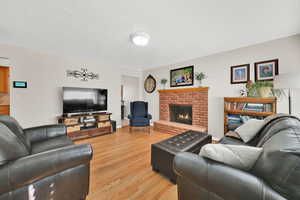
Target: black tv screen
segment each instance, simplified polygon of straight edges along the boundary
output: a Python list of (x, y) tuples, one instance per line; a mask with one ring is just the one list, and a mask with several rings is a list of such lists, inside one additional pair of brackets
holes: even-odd
[(81, 88), (67, 87), (63, 87), (63, 113), (65, 114), (72, 113), (93, 112), (102, 111), (106, 111), (107, 109), (107, 95), (108, 93), (106, 89)]

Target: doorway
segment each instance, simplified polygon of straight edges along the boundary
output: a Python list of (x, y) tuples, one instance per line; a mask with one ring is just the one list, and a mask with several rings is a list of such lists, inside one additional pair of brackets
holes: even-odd
[(6, 67), (0, 66), (0, 115), (10, 115), (10, 88), (9, 81), (9, 67)]
[(121, 79), (121, 113), (122, 123), (122, 127), (125, 127), (129, 125), (128, 115), (130, 114), (130, 102), (137, 101), (139, 100), (139, 79), (138, 77), (123, 75)]

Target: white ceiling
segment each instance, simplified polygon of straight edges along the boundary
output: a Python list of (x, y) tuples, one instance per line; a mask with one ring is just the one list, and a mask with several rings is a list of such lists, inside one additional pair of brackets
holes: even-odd
[[(1, 5), (0, 18), (0, 43), (12, 44), (50, 53), (71, 56), (77, 56), (106, 61), (120, 67), (135, 69), (145, 69), (174, 63), (219, 52), (233, 49), (300, 33), (300, 0), (105, 0), (0, 0)], [(150, 34), (151, 38), (149, 46), (145, 47), (136, 47), (129, 42), (129, 34), (136, 31), (144, 31)]]

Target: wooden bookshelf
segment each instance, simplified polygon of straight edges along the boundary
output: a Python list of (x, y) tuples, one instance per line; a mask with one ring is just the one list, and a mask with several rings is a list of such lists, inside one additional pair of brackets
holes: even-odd
[(229, 115), (232, 116), (232, 115), (239, 116), (248, 116), (252, 118), (264, 118), (266, 117), (277, 113), (277, 100), (274, 96), (274, 98), (264, 98), (244, 97), (225, 97), (224, 100), (224, 133), (227, 133), (229, 129), (228, 130), (229, 120)]

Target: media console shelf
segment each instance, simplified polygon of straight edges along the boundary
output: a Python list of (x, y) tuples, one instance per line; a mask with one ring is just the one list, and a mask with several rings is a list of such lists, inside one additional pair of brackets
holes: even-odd
[(99, 113), (97, 114), (85, 114), (73, 116), (67, 117), (69, 116), (61, 116), (58, 118), (58, 122), (63, 124), (66, 125), (67, 129), (67, 134), (72, 140), (76, 140), (88, 138), (102, 135), (112, 133), (111, 118), (111, 113)]

